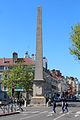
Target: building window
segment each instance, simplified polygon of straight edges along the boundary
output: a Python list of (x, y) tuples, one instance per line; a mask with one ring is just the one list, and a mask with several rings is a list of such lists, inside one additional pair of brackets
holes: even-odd
[(5, 86), (4, 86), (4, 90), (5, 92), (7, 87)]
[(2, 75), (0, 75), (0, 81), (2, 79)]
[(3, 68), (6, 70), (8, 70), (8, 67), (6, 66)]
[(52, 85), (51, 84), (52, 89), (56, 89), (56, 86)]
[(9, 61), (4, 61), (4, 63), (9, 63)]
[(0, 71), (3, 71), (4, 70), (4, 66), (0, 66)]

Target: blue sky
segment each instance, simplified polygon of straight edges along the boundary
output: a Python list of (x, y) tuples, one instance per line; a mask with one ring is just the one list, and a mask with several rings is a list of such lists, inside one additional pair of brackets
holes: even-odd
[(75, 56), (70, 55), (69, 48), (72, 46), (70, 38), (71, 29), (71, 25), (72, 26), (77, 23), (80, 23), (80, 0), (0, 0), (0, 58), (7, 57), (12, 57), (12, 52), (16, 51), (19, 55), (19, 57), (23, 57), (25, 52), (28, 51), (31, 57), (32, 52), (33, 53), (35, 53), (36, 33), (36, 21), (37, 11), (37, 7), (41, 5), (42, 7), (42, 26), (43, 32), (42, 30), (43, 36), (43, 56), (46, 56), (48, 60), (48, 67), (49, 69), (53, 69), (60, 70), (63, 76), (70, 76), (77, 77), (80, 81), (80, 61), (77, 61)]

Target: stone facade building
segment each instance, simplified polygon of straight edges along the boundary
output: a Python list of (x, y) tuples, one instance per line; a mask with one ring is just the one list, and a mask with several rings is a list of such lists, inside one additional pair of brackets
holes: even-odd
[(79, 82), (77, 78), (71, 77), (66, 77), (66, 79), (68, 86), (68, 96), (73, 96), (77, 94), (78, 94), (79, 88)]
[(62, 76), (62, 72), (61, 74), (60, 70), (56, 70), (55, 69), (51, 70), (51, 73), (54, 79), (56, 79), (58, 86), (58, 93), (61, 97), (62, 95), (62, 93), (66, 93), (68, 90), (68, 86), (66, 80), (64, 76)]

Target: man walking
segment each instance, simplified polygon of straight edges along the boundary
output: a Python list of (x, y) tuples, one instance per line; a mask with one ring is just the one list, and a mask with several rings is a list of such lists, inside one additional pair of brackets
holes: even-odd
[(66, 101), (62, 100), (62, 113), (64, 113), (65, 109), (65, 102)]
[(67, 113), (68, 111), (68, 104), (66, 100), (65, 105), (65, 109)]
[(56, 101), (54, 99), (53, 104), (53, 112), (56, 113)]
[(52, 116), (54, 112), (55, 114), (56, 112), (56, 102), (57, 101), (53, 100), (52, 107), (52, 112), (49, 112), (51, 113), (47, 116)]

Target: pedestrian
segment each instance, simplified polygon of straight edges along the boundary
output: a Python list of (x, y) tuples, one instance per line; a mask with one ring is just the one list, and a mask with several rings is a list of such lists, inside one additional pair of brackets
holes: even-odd
[(67, 113), (68, 111), (68, 104), (66, 100), (65, 105), (65, 109)]
[(57, 101), (53, 100), (53, 112), (56, 113), (56, 102)]
[(65, 109), (65, 102), (66, 101), (62, 100), (62, 113), (64, 113)]
[(22, 99), (19, 99), (19, 108), (22, 112), (23, 111), (22, 104)]
[(51, 102), (50, 98), (47, 102), (47, 107), (49, 107)]
[(22, 100), (22, 104), (24, 107), (24, 102), (25, 102), (23, 98)]

